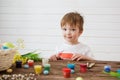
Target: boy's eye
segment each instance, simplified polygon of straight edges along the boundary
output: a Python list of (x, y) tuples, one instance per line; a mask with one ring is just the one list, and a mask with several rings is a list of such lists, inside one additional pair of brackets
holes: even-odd
[(70, 30), (75, 31), (77, 29), (72, 29)]
[(68, 29), (64, 28), (62, 29), (65, 31)]

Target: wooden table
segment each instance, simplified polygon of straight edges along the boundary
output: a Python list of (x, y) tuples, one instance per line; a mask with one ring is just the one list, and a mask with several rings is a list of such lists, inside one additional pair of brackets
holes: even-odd
[[(114, 77), (110, 75), (103, 72), (104, 66), (107, 65), (111, 65), (111, 70), (115, 72), (117, 69), (120, 69), (120, 62), (110, 61), (53, 61), (55, 62), (50, 61), (49, 63), (51, 64), (50, 72), (49, 75), (40, 74), (39, 77), (37, 74), (36, 76), (37, 80), (74, 80), (78, 77), (81, 77), (85, 80), (120, 80), (120, 78)], [(66, 67), (68, 63), (74, 63), (75, 65), (75, 73), (70, 75), (72, 76), (69, 78), (65, 78), (63, 77), (62, 68)], [(34, 73), (34, 71), (33, 67), (28, 68), (30, 69), (19, 68), (15, 68), (15, 66), (11, 67), (13, 68), (13, 73), (11, 74), (25, 74)], [(85, 73), (81, 73), (80, 70), (80, 66), (78, 66), (82, 63), (86, 63), (89, 62), (94, 62), (96, 63), (94, 67), (86, 71), (88, 72)], [(6, 71), (2, 71), (1, 73), (0, 71), (0, 76), (4, 74), (7, 74)], [(41, 62), (37, 62), (34, 64), (41, 64)]]

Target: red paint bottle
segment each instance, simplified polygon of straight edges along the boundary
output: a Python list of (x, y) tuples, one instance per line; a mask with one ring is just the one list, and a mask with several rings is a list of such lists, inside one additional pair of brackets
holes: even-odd
[(81, 73), (85, 73), (87, 70), (87, 64), (80, 64), (80, 71)]
[(28, 60), (28, 64), (29, 66), (33, 66), (34, 64), (34, 60)]
[(64, 68), (62, 69), (64, 78), (70, 78), (71, 69), (68, 68)]

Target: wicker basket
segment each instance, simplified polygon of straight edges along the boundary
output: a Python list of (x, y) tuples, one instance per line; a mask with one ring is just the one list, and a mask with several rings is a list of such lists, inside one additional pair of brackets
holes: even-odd
[(16, 52), (16, 50), (15, 49), (12, 49), (8, 50), (0, 50), (0, 71), (6, 70), (10, 68), (12, 65), (14, 56)]

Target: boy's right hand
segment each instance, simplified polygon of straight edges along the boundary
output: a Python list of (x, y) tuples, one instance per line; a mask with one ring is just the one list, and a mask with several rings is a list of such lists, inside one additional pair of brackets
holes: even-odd
[(57, 57), (58, 56), (54, 55), (50, 57), (50, 61), (57, 61)]

